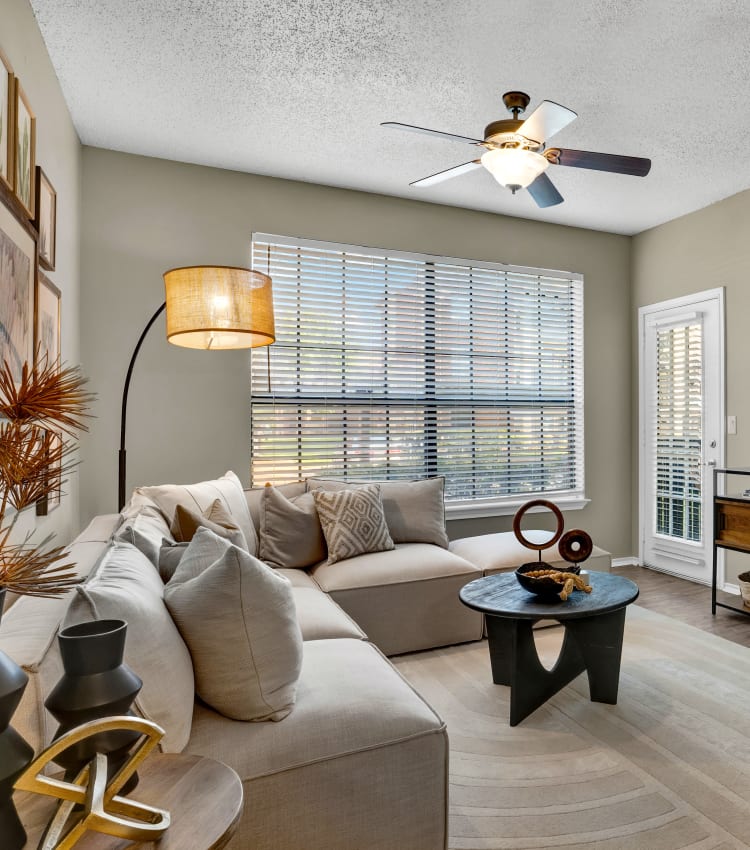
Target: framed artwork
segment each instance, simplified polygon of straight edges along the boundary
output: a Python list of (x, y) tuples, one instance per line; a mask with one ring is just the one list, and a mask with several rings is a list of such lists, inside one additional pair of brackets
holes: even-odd
[(36, 166), (36, 183), (35, 206), (36, 216), (35, 223), (38, 233), (39, 263), (44, 268), (51, 271), (55, 268), (56, 234), (56, 192), (46, 175), (40, 166)]
[(14, 115), (15, 79), (11, 67), (4, 54), (0, 50), (0, 179), (8, 188), (13, 189), (14, 141)]
[(36, 295), (34, 351), (39, 353), (40, 357), (47, 356), (49, 363), (59, 362), (61, 355), (61, 292), (52, 282), (49, 278), (40, 271), (37, 280)]
[(16, 77), (14, 106), (15, 120), (15, 172), (14, 191), (30, 219), (34, 220), (35, 184), (35, 166), (36, 120), (19, 80)]
[(4, 203), (0, 203), (0, 362), (8, 361), (15, 380), (20, 381), (24, 361), (33, 362), (35, 281), (36, 275), (36, 241)]
[[(60, 505), (62, 494), (62, 458), (56, 467), (49, 469), (47, 473), (54, 484), (54, 489), (45, 497), (36, 502), (36, 516), (45, 516)], [(52, 431), (47, 433), (51, 434), (51, 439), (54, 450), (58, 452), (62, 449), (63, 439), (62, 434), (58, 432)]]

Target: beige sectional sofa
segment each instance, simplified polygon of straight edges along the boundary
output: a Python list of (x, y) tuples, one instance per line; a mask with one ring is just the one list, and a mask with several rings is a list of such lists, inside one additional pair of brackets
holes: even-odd
[[(230, 846), (236, 850), (376, 850), (439, 850), (447, 845), (448, 738), (444, 723), (384, 656), (481, 638), (483, 621), (457, 601), (461, 585), (488, 572), (519, 563), (511, 533), (452, 542), (449, 549), (429, 543), (397, 543), (394, 550), (363, 555), (333, 564), (321, 563), (308, 570), (281, 569), (291, 584), (303, 643), (303, 660), (294, 709), (280, 722), (240, 722), (223, 716), (197, 700), (178, 705), (169, 702), (169, 694), (192, 689), (190, 672), (179, 674), (182, 682), (173, 681), (184, 657), (172, 633), (158, 645), (149, 645), (149, 635), (158, 632), (153, 618), (169, 628), (167, 607), (155, 614), (151, 596), (150, 621), (139, 621), (138, 595), (154, 584), (155, 565), (136, 547), (126, 542), (112, 543), (113, 534), (123, 537), (123, 516), (97, 516), (70, 547), (81, 579), (100, 581), (107, 570), (115, 570), (114, 583), (128, 598), (129, 638), (126, 645), (126, 662), (145, 680), (136, 707), (144, 715), (169, 728), (161, 747), (166, 751), (181, 750), (218, 759), (233, 767), (243, 782), (245, 801), (242, 819)], [(55, 634), (60, 626), (71, 622), (71, 611), (81, 612), (71, 600), (75, 592), (54, 600), (21, 598), (6, 612), (0, 632), (0, 647), (27, 671), (31, 679), (13, 723), (37, 751), (50, 742), (56, 725), (42, 704), (62, 672)], [(246, 492), (249, 512), (258, 528), (258, 491)], [(596, 568), (608, 568), (606, 552), (596, 551)], [(127, 577), (118, 572), (126, 561)]]

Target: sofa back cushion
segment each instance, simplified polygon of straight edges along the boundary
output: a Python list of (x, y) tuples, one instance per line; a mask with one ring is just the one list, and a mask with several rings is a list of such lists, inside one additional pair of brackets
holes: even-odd
[(241, 483), (233, 472), (229, 471), (221, 478), (189, 485), (173, 485), (169, 484), (141, 487), (135, 490), (133, 500), (144, 496), (154, 501), (162, 511), (166, 519), (170, 522), (174, 516), (177, 505), (181, 504), (202, 513), (209, 509), (217, 498), (221, 500), (234, 521), (244, 534), (248, 551), (253, 555), (257, 553), (257, 533), (249, 511)]
[[(436, 477), (413, 481), (388, 481), (374, 482), (379, 484), (385, 516), (389, 531), (394, 543), (429, 543), (448, 548), (448, 538), (445, 526), (444, 491), (444, 477)], [(358, 487), (371, 482), (348, 482), (318, 478), (307, 478), (308, 490), (335, 490)]]
[(127, 543), (113, 542), (107, 548), (96, 571), (85, 584), (77, 588), (63, 622), (64, 627), (89, 620), (122, 619), (128, 623), (124, 660), (143, 681), (143, 688), (136, 699), (135, 708), (142, 716), (159, 724), (166, 731), (160, 745), (164, 752), (180, 752), (189, 740), (194, 700), (194, 678), (190, 655), (164, 603), (164, 586), (155, 567), (139, 550)]
[[(76, 590), (72, 590), (64, 595), (49, 599), (26, 596), (19, 596), (12, 607), (4, 613), (0, 631), (0, 649), (22, 667), (29, 677), (29, 681), (12, 721), (13, 727), (38, 753), (50, 743), (58, 724), (45, 709), (44, 701), (62, 674), (62, 665), (56, 635)], [(120, 515), (97, 516), (70, 546), (68, 560), (75, 565), (75, 571), (82, 580), (97, 569), (112, 533), (120, 522)]]
[(203, 701), (225, 716), (244, 721), (280, 720), (290, 712), (294, 703), (302, 659), (302, 640), (290, 581), (240, 548), (202, 527), (195, 535), (165, 590), (166, 603), (190, 650), (195, 671), (197, 693)]
[(158, 565), (159, 552), (164, 539), (172, 539), (165, 517), (157, 506), (144, 505), (135, 513), (126, 517), (113, 536), (114, 540), (131, 544), (140, 550), (154, 566)]
[(287, 497), (276, 488), (269, 485), (264, 488), (260, 506), (260, 519), (258, 557), (275, 568), (306, 568), (326, 559), (326, 544), (315, 504), (313, 493), (303, 493), (297, 496)]

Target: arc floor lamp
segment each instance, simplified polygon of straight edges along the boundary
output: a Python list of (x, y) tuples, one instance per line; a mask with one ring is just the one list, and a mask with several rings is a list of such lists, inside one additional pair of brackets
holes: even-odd
[(218, 266), (196, 266), (171, 269), (163, 274), (166, 300), (156, 311), (146, 325), (138, 340), (128, 366), (122, 397), (118, 478), (118, 510), (122, 509), (126, 500), (126, 427), (128, 394), (134, 366), (141, 346), (151, 327), (162, 312), (166, 309), (166, 334), (168, 342), (183, 347), (207, 350), (220, 350), (261, 347), (275, 342), (275, 333), (271, 278), (259, 272), (243, 268)]

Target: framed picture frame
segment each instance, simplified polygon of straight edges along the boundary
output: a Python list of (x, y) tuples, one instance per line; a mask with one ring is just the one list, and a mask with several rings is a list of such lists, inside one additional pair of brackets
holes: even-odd
[(13, 189), (14, 171), (14, 152), (15, 146), (14, 119), (15, 79), (11, 65), (0, 49), (0, 181), (11, 190)]
[(39, 263), (45, 269), (51, 271), (55, 270), (56, 238), (56, 192), (42, 168), (36, 165), (35, 224), (38, 234)]
[(38, 271), (35, 304), (35, 318), (34, 351), (40, 357), (47, 356), (49, 364), (61, 362), (61, 292), (55, 285), (43, 272)]
[(14, 134), (15, 138), (14, 153), (15, 164), (14, 175), (14, 191), (29, 219), (34, 220), (35, 186), (36, 120), (28, 100), (17, 76), (15, 80), (14, 119)]
[[(55, 485), (53, 490), (45, 497), (36, 502), (36, 516), (47, 516), (49, 513), (60, 505), (62, 497), (62, 459), (57, 466), (48, 470), (49, 477)], [(62, 433), (55, 431), (51, 431), (51, 438), (54, 445), (62, 447), (63, 438)]]
[(0, 363), (8, 361), (15, 380), (20, 381), (24, 361), (33, 362), (35, 286), (37, 267), (37, 251), (35, 239), (27, 224), (23, 224), (5, 203), (0, 202)]

